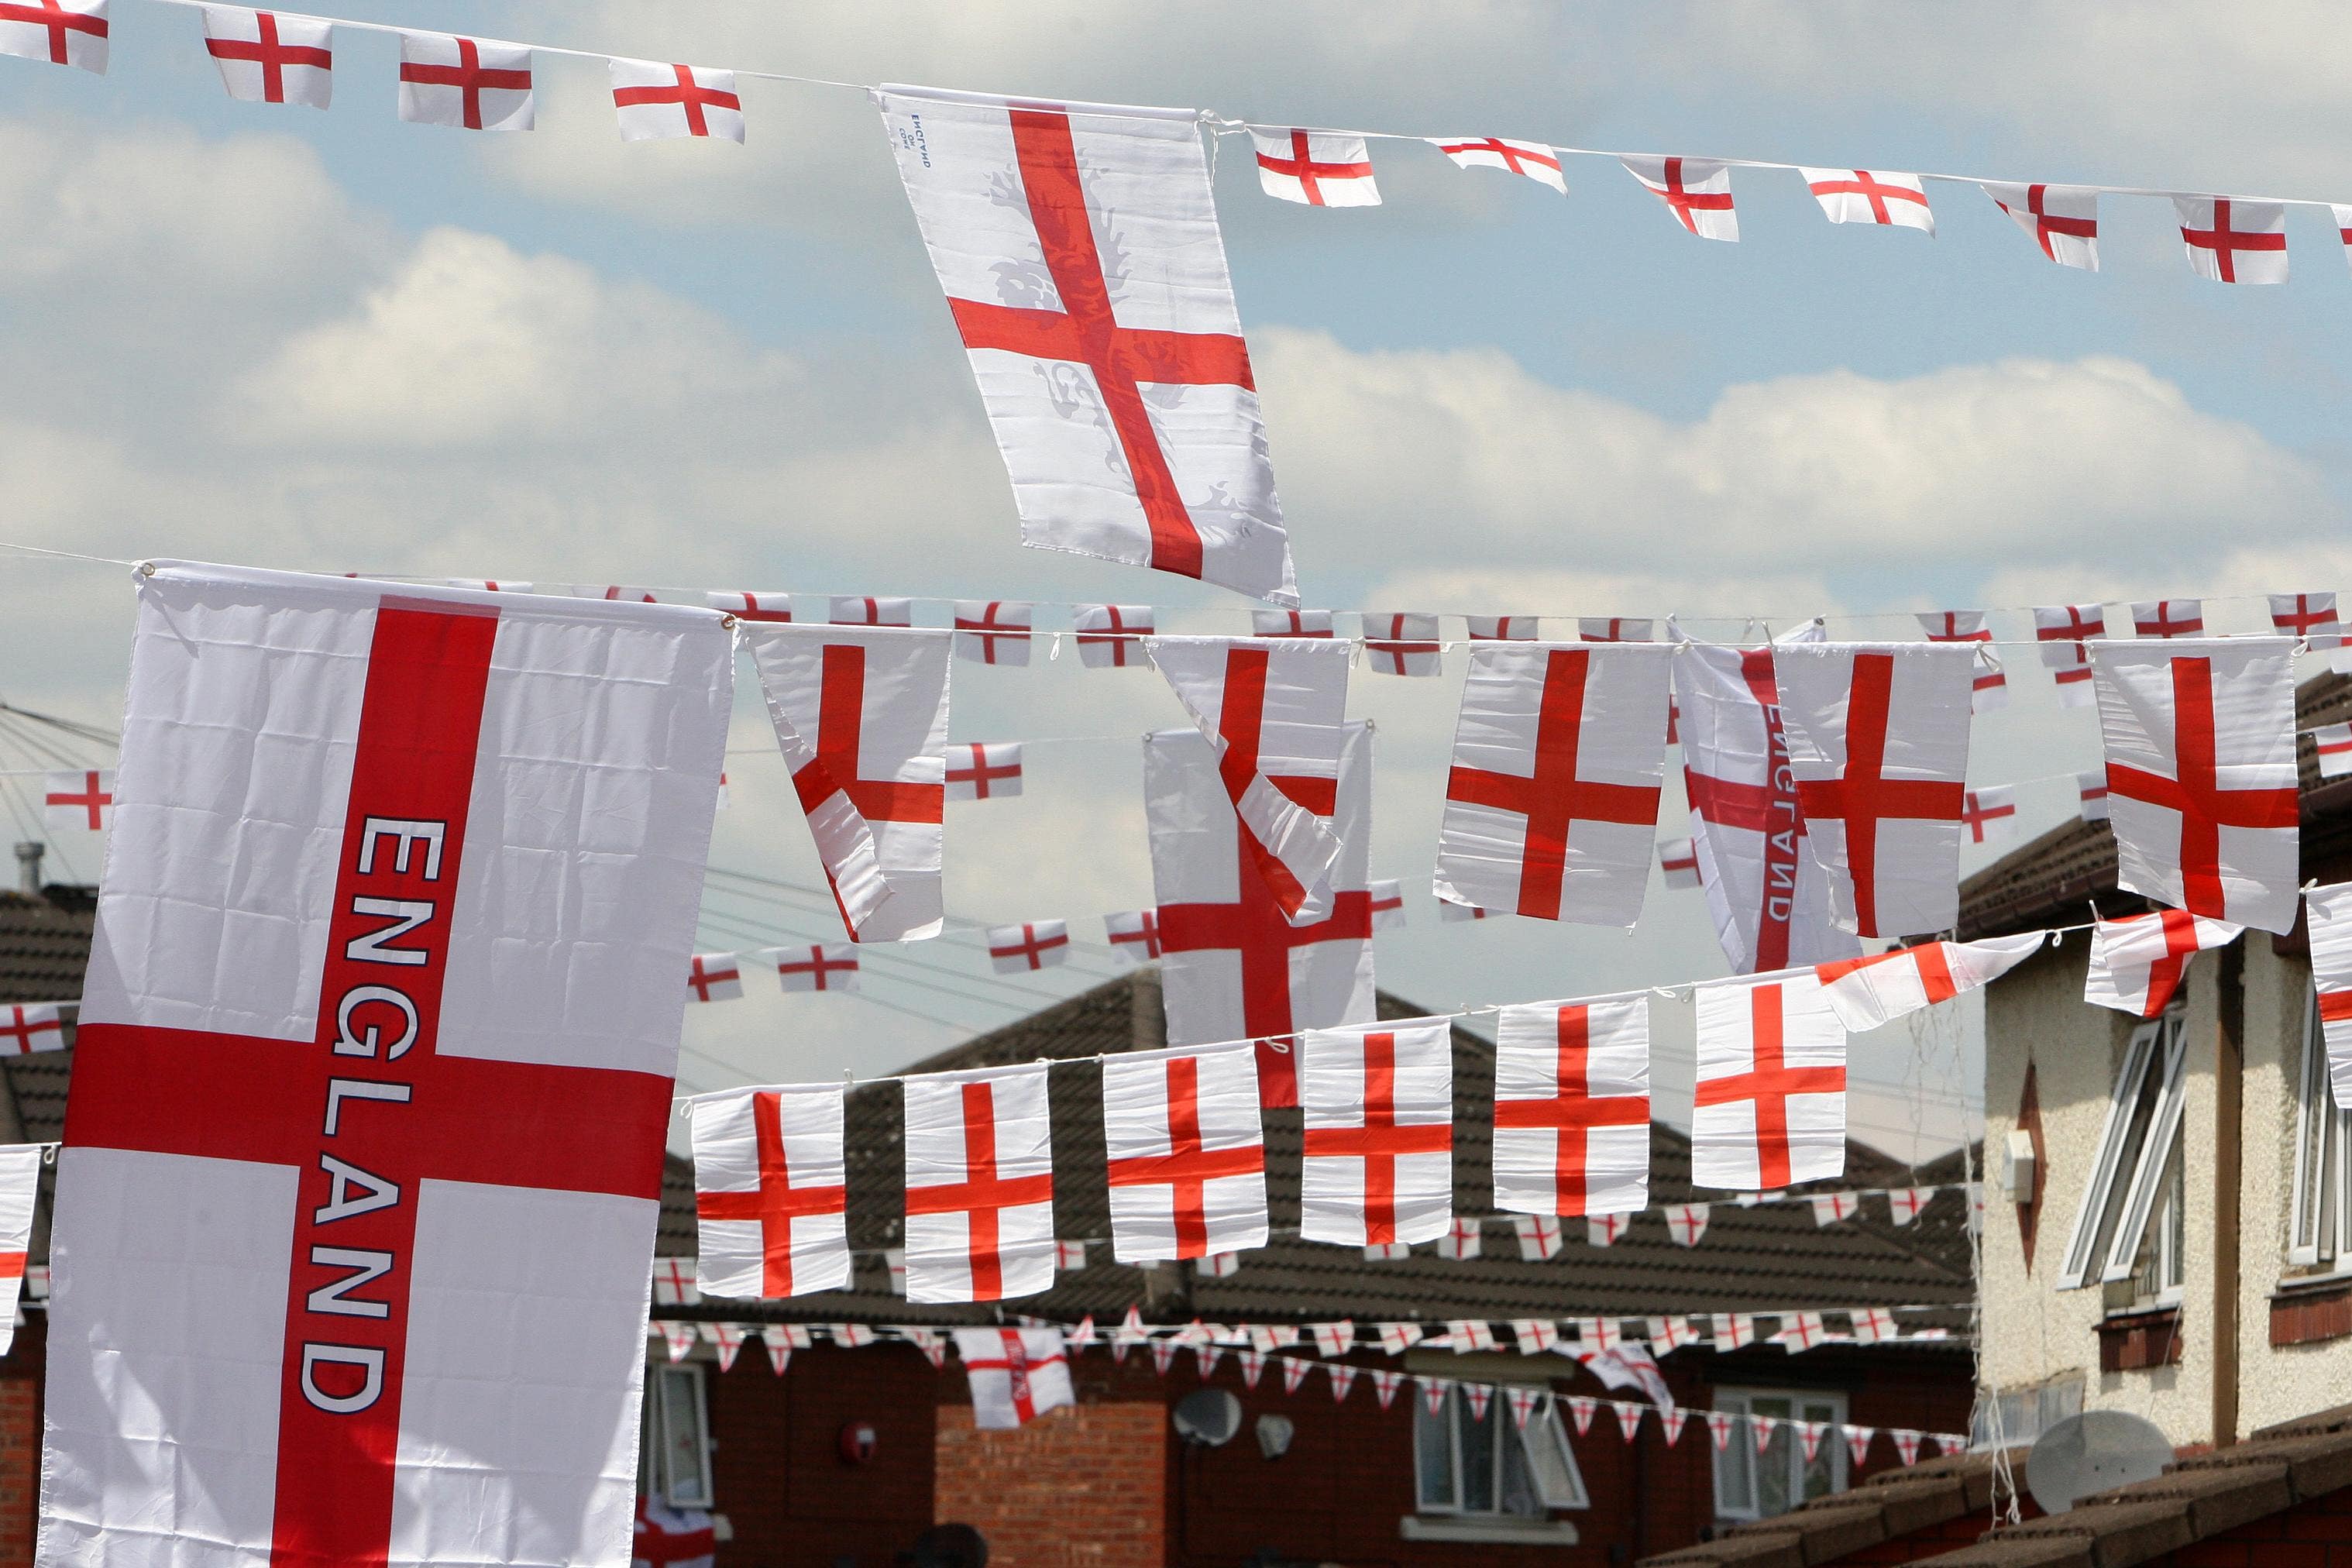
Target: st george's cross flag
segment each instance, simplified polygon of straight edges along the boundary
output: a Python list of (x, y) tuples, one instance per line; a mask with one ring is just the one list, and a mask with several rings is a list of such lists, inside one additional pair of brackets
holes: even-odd
[(1815, 970), (1829, 1005), (1847, 1031), (1864, 1032), (1989, 984), (2039, 951), (2047, 938), (2038, 931), (1967, 942), (1934, 942), (1861, 958), (1823, 963)]
[(2299, 826), (2292, 640), (2284, 637), (2236, 637), (2099, 644), (2092, 650), (2120, 887), (2189, 913), (2283, 934), (2292, 928), (2297, 913)]
[(2027, 234), (2049, 260), (2063, 266), (2090, 271), (2098, 271), (2097, 226), (2099, 192), (2095, 187), (1981, 182), (1985, 194)]
[[(1723, 951), (1736, 972), (1752, 973), (1859, 955), (1860, 942), (1831, 919), (1828, 879), (1811, 852), (1775, 678), (1776, 647), (1748, 649), (1688, 642), (1675, 647), (1674, 676), (1681, 713), (1685, 778), (1700, 872)], [(1820, 641), (1820, 627), (1810, 624), (1779, 641), (1780, 649)]]
[(1026, 602), (958, 600), (953, 606), (956, 657), (966, 660), (992, 665), (1026, 667), (1030, 662), (1033, 637), (1034, 606)]
[(1813, 973), (1802, 970), (1696, 986), (1696, 1078), (1692, 1124), (1692, 1182), (1696, 1185), (1755, 1191), (1840, 1175), (1844, 1168), (1846, 1114), (1846, 1038)]
[(430, 32), (403, 30), (398, 118), (409, 121), (481, 131), (528, 132), (533, 129), (535, 117), (531, 49), (526, 45)]
[(740, 627), (754, 659), (772, 721), (849, 936), (859, 942), (922, 940), (938, 935), (944, 922), (941, 884), (950, 634), (945, 630), (865, 629), (830, 626), (772, 624)]
[(970, 1380), (974, 1426), (982, 1430), (1015, 1429), (1050, 1410), (1076, 1404), (1060, 1328), (1011, 1328), (954, 1329), (955, 1346)]
[(1969, 733), (1973, 650), (1954, 645), (1820, 643), (1777, 649), (1774, 668), (1811, 855), (1828, 877), (1835, 923), (1864, 937), (1898, 937), (1944, 931), (1958, 922), (1960, 826)]
[(2210, 280), (2242, 284), (2284, 284), (2289, 272), (2284, 203), (2175, 195), (2174, 201), (2188, 261), (2195, 274)]
[(1294, 921), (1320, 920), (1332, 909), (1331, 875), (1341, 844), (1320, 819), (1320, 803), (1301, 801), (1276, 780), (1336, 781), (1341, 747), (1350, 650), (1345, 643), (1184, 637), (1153, 638), (1145, 645), (1149, 655), (1216, 754), (1217, 776), (1248, 835), (1247, 846), (1285, 915)]
[(1360, 618), (1368, 665), (1376, 673), (1412, 678), (1433, 678), (1442, 674), (1442, 644), (1439, 638), (1439, 617), (1430, 614), (1404, 612), (1365, 612)]
[(2352, 1105), (2352, 882), (2310, 888), (2304, 895), (2308, 912), (2310, 959), (2326, 1051), (2334, 1104), (2340, 1110)]
[(1633, 996), (1504, 1007), (1497, 1020), (1493, 1127), (1494, 1202), (1500, 1208), (1551, 1216), (1635, 1212), (1647, 1205), (1650, 1143), (1648, 998)]
[(627, 1562), (647, 1289), (689, 952), (731, 699), (731, 639), (709, 610), (540, 599), (171, 563), (141, 570), (116, 819), (100, 892), (57, 1185), (40, 1562), (96, 1564), (142, 1557), (224, 1563), (485, 1562), (614, 1564)]
[(47, 773), (44, 779), (44, 824), (51, 829), (96, 831), (111, 826), (115, 788), (113, 770), (90, 770)]
[(2304, 592), (2267, 595), (2267, 607), (2275, 630), (2282, 635), (2299, 639), (2315, 652), (2342, 647), (2346, 631), (2338, 617), (2336, 596), (2333, 592)]
[(1934, 236), (1936, 223), (1921, 180), (1916, 174), (1894, 171), (1802, 167), (1799, 170), (1828, 220), (1835, 224), (1861, 223), (1885, 226), (1908, 226)]
[(72, 1004), (0, 1004), (0, 1055), (20, 1055), (64, 1049), (66, 1045), (62, 1010)]
[(757, 955), (761, 963), (773, 966), (783, 992), (858, 992), (860, 965), (857, 949), (852, 943), (800, 945), (760, 950)]
[(2062, 707), (2090, 706), (2094, 700), (2088, 640), (2105, 637), (2105, 607), (2097, 603), (2034, 607), (2035, 634), (2044, 666), (2052, 670)]
[(19, 0), (0, 7), (0, 54), (76, 67), (102, 75), (108, 67), (110, 37), (109, 0)]
[(610, 82), (622, 137), (628, 142), (669, 139), (706, 138), (744, 142), (744, 118), (733, 70), (614, 57), (609, 58)]
[(203, 8), (207, 47), (231, 98), (244, 101), (300, 104), (321, 110), (329, 109), (331, 96), (331, 24), (325, 19), (224, 5), (206, 5)]
[(0, 1356), (10, 1350), (27, 1266), (39, 1179), (46, 1150), (43, 1144), (0, 1145)]
[(1115, 1258), (1123, 1263), (1195, 1258), (1265, 1247), (1269, 1225), (1255, 1055), (1246, 1045), (1129, 1053), (1108, 1058), (1102, 1067), (1108, 1194)]
[(698, 1509), (675, 1509), (651, 1497), (640, 1498), (634, 1528), (633, 1568), (713, 1568), (718, 1533), (711, 1513)]
[(1077, 606), (1073, 615), (1074, 637), (1083, 668), (1124, 668), (1146, 663), (1140, 642), (1156, 632), (1155, 613), (1153, 606), (1128, 605), (1093, 605)]
[(1025, 544), (1142, 566), (1217, 584), (1276, 604), (1297, 604), (1292, 563), (1194, 111), (1016, 100), (918, 88), (884, 87), (874, 94), (921, 234), (957, 324), (1011, 479)]
[(1057, 1258), (1053, 1218), (1052, 1141), (1045, 1062), (970, 1071), (916, 1075), (904, 1079), (907, 1296), (915, 1303), (987, 1301), (1034, 1294), (1052, 1288)]
[(956, 742), (949, 750), (945, 773), (946, 799), (959, 801), (1018, 797), (1024, 791), (1024, 743), (1019, 742)]
[(1365, 206), (1380, 205), (1380, 197), (1365, 138), (1352, 133), (1313, 131), (1302, 128), (1248, 126), (1264, 193), (1277, 199), (1318, 206)]
[(1629, 927), (1637, 921), (1649, 877), (1664, 767), (1663, 716), (1669, 698), (1671, 650), (1663, 645), (1585, 646), (1497, 643), (1474, 647), (1459, 711), (1433, 886), (1440, 899), (1542, 919)]
[(1178, 1046), (1248, 1038), (1258, 1042), (1257, 1079), (1267, 1106), (1297, 1104), (1294, 1037), (1298, 1030), (1371, 1022), (1376, 1016), (1369, 866), (1373, 735), (1368, 724), (1345, 725), (1337, 781), (1276, 775), (1275, 784), (1321, 815), (1343, 847), (1332, 876), (1332, 911), (1324, 919), (1294, 925), (1286, 916), (1261, 868), (1265, 859), (1234, 814), (1217, 776), (1216, 760), (1204, 738), (1192, 731), (1165, 731), (1146, 738), (1145, 787), (1168, 1038)]
[(2112, 1008), (2137, 1017), (2151, 1018), (2162, 1013), (2185, 976), (2189, 963), (2198, 952), (2227, 945), (2241, 935), (2244, 927), (2174, 910), (2160, 910), (2110, 921), (2095, 918), (2084, 996), (2087, 1004)]
[(1930, 642), (1975, 645), (1979, 649), (1973, 667), (1971, 710), (1978, 716), (2007, 706), (2009, 698), (2006, 673), (1991, 652), (1992, 632), (1987, 625), (1987, 612), (1980, 609), (1916, 612), (1916, 617)]
[(844, 1087), (837, 1083), (736, 1089), (699, 1097), (689, 1103), (698, 1220), (697, 1286), (704, 1294), (737, 1298), (782, 1298), (847, 1286), (852, 1274), (845, 1236), (845, 1173)]
[(1515, 174), (1538, 181), (1565, 195), (1567, 188), (1559, 153), (1549, 144), (1486, 136), (1425, 138), (1453, 163), (1465, 169), (1489, 168)]
[(1303, 1115), (1300, 1236), (1305, 1239), (1360, 1247), (1431, 1241), (1445, 1232), (1453, 1215), (1452, 1030), (1450, 1020), (1439, 1019), (1347, 1030), (1308, 1031), (1300, 1037), (1299, 1100)]
[(1739, 234), (1727, 163), (1676, 156), (1628, 156), (1619, 160), (1639, 183), (1666, 204), (1672, 216), (1690, 233), (1704, 239), (1736, 242)]

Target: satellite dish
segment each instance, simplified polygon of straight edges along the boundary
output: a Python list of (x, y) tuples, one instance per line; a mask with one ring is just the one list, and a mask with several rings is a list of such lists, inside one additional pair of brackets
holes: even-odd
[(916, 1568), (986, 1568), (990, 1554), (983, 1537), (971, 1526), (955, 1523), (931, 1526), (916, 1542), (910, 1558)]
[(1295, 1424), (1284, 1416), (1271, 1413), (1259, 1415), (1255, 1423), (1255, 1431), (1263, 1456), (1268, 1460), (1278, 1459), (1287, 1452), (1295, 1435)]
[(1241, 1428), (1243, 1411), (1240, 1400), (1227, 1390), (1206, 1389), (1188, 1394), (1175, 1405), (1171, 1418), (1178, 1434), (1188, 1443), (1209, 1447), (1220, 1447), (1232, 1440)]
[(2044, 1432), (2030, 1451), (2027, 1468), (2028, 1489), (2045, 1512), (2055, 1514), (2071, 1509), (2080, 1498), (2158, 1477), (2175, 1458), (2174, 1447), (2159, 1427), (2142, 1417), (2116, 1410), (2091, 1410), (2062, 1420)]

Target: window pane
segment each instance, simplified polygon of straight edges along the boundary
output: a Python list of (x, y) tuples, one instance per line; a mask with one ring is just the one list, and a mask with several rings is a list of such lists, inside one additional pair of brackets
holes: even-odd
[(1501, 1458), (1501, 1475), (1499, 1489), (1499, 1510), (1506, 1515), (1531, 1518), (1542, 1516), (1545, 1510), (1537, 1495), (1526, 1447), (1516, 1430), (1505, 1430), (1505, 1401), (1498, 1389), (1487, 1413)]
[(706, 1445), (698, 1367), (685, 1365), (659, 1368), (660, 1411), (663, 1433), (662, 1479), (666, 1498), (674, 1507), (708, 1507), (712, 1496), (705, 1466)]
[[(1796, 1458), (1801, 1449), (1788, 1422), (1796, 1413), (1793, 1402), (1786, 1396), (1755, 1395), (1750, 1400), (1751, 1410), (1758, 1415), (1780, 1417), (1781, 1424), (1774, 1428), (1768, 1447), (1759, 1458), (1757, 1468), (1757, 1504), (1759, 1514), (1769, 1518), (1788, 1511), (1795, 1503)], [(1741, 1434), (1753, 1442), (1753, 1432)]]
[[(1824, 1433), (1811, 1460), (1804, 1460), (1801, 1439), (1795, 1447), (1801, 1468), (1801, 1496), (1808, 1500), (1828, 1495), (1838, 1489), (1837, 1463), (1843, 1450), (1839, 1435), (1833, 1430)], [(1809, 1422), (1835, 1423), (1838, 1417), (1836, 1405), (1809, 1401), (1805, 1404), (1803, 1419)]]
[(1461, 1506), (1465, 1512), (1493, 1512), (1496, 1509), (1496, 1489), (1497, 1460), (1495, 1423), (1500, 1413), (1501, 1400), (1491, 1400), (1484, 1420), (1472, 1415), (1467, 1400), (1457, 1392), (1452, 1396), (1458, 1418), (1459, 1446), (1462, 1489)]
[(1540, 1501), (1550, 1508), (1584, 1509), (1590, 1505), (1556, 1399), (1533, 1415), (1520, 1436), (1533, 1486)]
[[(1752, 1517), (1756, 1511), (1753, 1472), (1753, 1447), (1749, 1431), (1744, 1422), (1735, 1424), (1727, 1443), (1713, 1455), (1717, 1514), (1727, 1517)], [(1745, 1396), (1718, 1394), (1716, 1404), (1718, 1410), (1738, 1415), (1746, 1414)]]
[(2315, 1002), (2305, 1018), (2303, 1069), (2298, 1080), (2296, 1175), (2290, 1247), (2291, 1262), (2310, 1263), (2327, 1261), (2333, 1255), (2333, 1228), (2328, 1212), (2333, 1206), (2327, 1173), (2335, 1117), (2330, 1112), (2323, 1037), (2315, 1016)]
[(2148, 1068), (2141, 1077), (2111, 1168), (2112, 1175), (2088, 1257), (2095, 1260), (2107, 1255), (2113, 1243), (2114, 1233), (2130, 1196), (2131, 1176), (2137, 1167), (2166, 1084), (2164, 1052), (2160, 1039)]
[(1450, 1405), (1433, 1417), (1417, 1389), (1408, 1389), (1414, 1413), (1416, 1465), (1418, 1479), (1418, 1506), (1424, 1510), (1451, 1511), (1456, 1505), (1454, 1472)]

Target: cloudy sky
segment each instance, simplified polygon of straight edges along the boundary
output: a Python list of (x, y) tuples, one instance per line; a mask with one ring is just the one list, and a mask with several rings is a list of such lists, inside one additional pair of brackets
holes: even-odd
[[(619, 142), (599, 63), (543, 57), (538, 132), (473, 134), (397, 122), (393, 38), (341, 34), (333, 111), (233, 104), (221, 90), (191, 9), (117, 0), (110, 75), (0, 59), (0, 540), (99, 554), (527, 581), (1166, 603), (1191, 629), (1238, 629), (1243, 602), (1164, 578), (1019, 549), (1008, 490), (871, 107), (845, 89), (745, 82), (750, 145)], [(1612, 161), (1572, 161), (1569, 198), (1402, 143), (1375, 147), (1386, 206), (1343, 213), (1260, 197), (1243, 142), (1223, 143), (1216, 184), (1305, 596), (1311, 605), (1831, 620), (1841, 632), (1904, 633), (1910, 609), (2205, 593), (2217, 629), (2253, 629), (2261, 590), (2347, 587), (2345, 407), (2352, 281), (2324, 210), (2292, 213), (2293, 284), (2231, 289), (2188, 274), (2168, 203), (2110, 200), (2096, 277), (2054, 268), (1973, 187), (1934, 184), (1939, 236), (1825, 225), (1793, 174), (1738, 173), (1739, 244), (1689, 238)], [(840, 78), (1207, 108), (1239, 118), (2042, 180), (2352, 200), (2340, 73), (2352, 13), (2305, 0), (2232, 5), (1996, 0), (1959, 9), (1811, 0), (1358, 6), (1328, 0), (1115, 7), (1070, 1), (511, 5), (352, 0), (355, 16), (630, 55)], [(950, 812), (950, 908), (974, 921), (1094, 915), (1150, 901), (1134, 736), (1181, 716), (1150, 673), (1083, 673), (1072, 658), (1019, 672), (956, 668), (956, 736), (1077, 739), (1033, 751), (1027, 796)], [(1108, 971), (1098, 949), (1038, 984), (993, 981), (971, 934), (876, 958), (875, 1001), (753, 996), (688, 1018), (689, 1085), (890, 1069)], [(1507, 921), (1442, 928), (1426, 900), (1379, 950), (1382, 983), (1432, 1008), (1685, 979), (1721, 971), (1700, 898), (1657, 889), (1633, 933)], [(119, 569), (9, 559), (18, 590), (0, 631), (7, 700), (105, 723), (119, 710), (131, 594)], [(1454, 685), (1357, 675), (1353, 707), (1381, 727), (1375, 871), (1426, 887)], [(2020, 780), (2030, 832), (2072, 811), (2071, 772), (2096, 762), (2095, 728), (2020, 663), (2015, 705), (1978, 726), (1972, 778)], [(1967, 1072), (1942, 1022), (1857, 1043), (1858, 1130), (1896, 1147), (1946, 1124)], [(815, 866), (746, 683), (719, 866), (807, 888)], [(708, 947), (827, 935), (821, 900), (731, 876), (709, 896)], [(1661, 1006), (1661, 1083), (1688, 1090), (1685, 1010)], [(86, 875), (98, 845), (56, 845)]]

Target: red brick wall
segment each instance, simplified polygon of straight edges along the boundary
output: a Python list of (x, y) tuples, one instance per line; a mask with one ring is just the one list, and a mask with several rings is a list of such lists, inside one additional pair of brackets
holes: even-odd
[(973, 1525), (988, 1542), (992, 1568), (1153, 1568), (1161, 1562), (1162, 1458), (1168, 1426), (1161, 1405), (1130, 1400), (1087, 1404), (1051, 1412), (1018, 1431), (975, 1431), (969, 1404), (941, 1406), (937, 1432), (937, 1519)]
[(28, 1312), (26, 1325), (16, 1330), (12, 1352), (0, 1363), (0, 1568), (18, 1568), (32, 1562), (37, 1515), (42, 1425), (41, 1374), (45, 1363), (46, 1312)]

